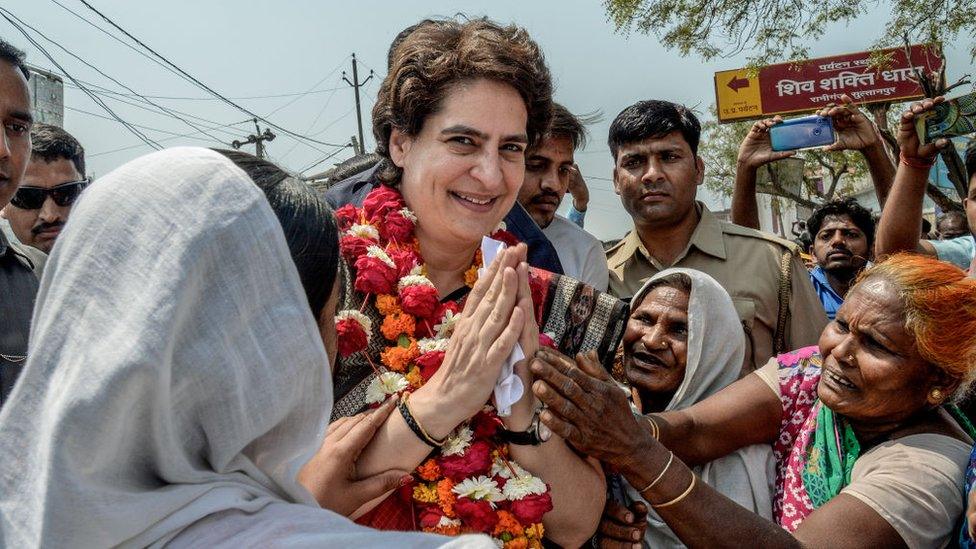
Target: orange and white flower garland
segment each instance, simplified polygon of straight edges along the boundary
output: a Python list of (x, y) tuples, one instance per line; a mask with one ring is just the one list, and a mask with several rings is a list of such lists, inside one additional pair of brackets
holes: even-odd
[[(347, 205), (336, 212), (342, 236), (340, 240), (341, 254), (356, 270), (354, 289), (366, 295), (363, 306), (371, 297), (383, 320), (378, 329), (386, 344), (380, 354), (383, 371), (367, 356), (377, 373), (367, 388), (366, 399), (372, 405), (377, 405), (392, 395), (417, 390), (437, 371), (444, 359), (461, 305), (454, 301), (442, 302), (427, 275), (414, 234), (416, 219), (396, 189), (382, 185), (368, 194), (361, 209)], [(442, 448), (434, 452), (413, 473), (414, 482), (401, 489), (400, 496), (413, 507), (416, 524), (424, 531), (452, 535), (481, 531), (492, 536), (505, 548), (541, 547), (543, 515), (553, 508), (548, 485), (508, 458), (508, 446), (496, 436), (502, 421), (489, 405), (454, 431)], [(340, 356), (345, 357), (365, 351), (373, 335), (373, 322), (358, 310), (342, 310), (336, 316)], [(472, 287), (482, 260), (478, 251), (464, 279)], [(511, 245), (518, 241), (502, 229), (490, 235)]]

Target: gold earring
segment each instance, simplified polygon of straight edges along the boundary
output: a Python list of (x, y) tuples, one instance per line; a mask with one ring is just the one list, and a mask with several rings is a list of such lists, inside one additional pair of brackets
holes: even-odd
[(933, 388), (930, 393), (930, 400), (931, 400), (937, 403), (942, 403), (944, 396), (941, 390), (937, 388)]
[(850, 363), (854, 363), (855, 361), (856, 360), (854, 355), (853, 354), (849, 354), (846, 356), (846, 360)]

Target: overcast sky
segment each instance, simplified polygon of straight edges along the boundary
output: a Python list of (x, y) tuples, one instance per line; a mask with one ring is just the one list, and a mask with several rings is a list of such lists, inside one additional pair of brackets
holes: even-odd
[[(341, 79), (342, 70), (351, 73), (350, 54), (356, 52), (362, 79), (373, 69), (377, 74), (362, 91), (367, 150), (374, 146), (368, 119), (380, 78), (384, 75), (388, 44), (401, 29), (425, 17), (463, 13), (523, 25), (544, 49), (556, 83), (556, 99), (578, 114), (600, 109), (604, 120), (591, 126), (591, 141), (577, 156), (592, 193), (586, 228), (603, 239), (620, 237), (632, 225), (611, 188), (612, 162), (605, 142), (608, 125), (620, 110), (639, 99), (656, 98), (681, 102), (696, 109), (704, 119), (714, 99), (712, 72), (743, 66), (745, 55), (706, 63), (666, 51), (654, 37), (616, 35), (599, 0), (579, 1), (409, 2), (343, 1), (170, 0), (166, 2), (90, 0), (95, 7), (184, 70), (241, 105), (287, 129), (328, 143), (346, 143), (356, 131), (353, 91)], [(254, 132), (246, 114), (220, 102), (78, 18), (52, 0), (4, 0), (4, 7), (106, 74), (165, 107), (209, 121), (182, 116), (195, 124), (226, 127), (189, 137), (177, 137), (197, 130), (172, 116), (150, 112), (136, 98), (100, 93), (106, 104), (125, 120), (150, 128), (141, 130), (163, 145), (225, 146)], [(106, 120), (107, 113), (80, 90), (65, 87), (65, 127), (86, 146), (90, 173), (101, 175), (151, 149), (117, 122)], [(813, 56), (824, 56), (864, 50), (873, 40), (887, 14), (880, 8), (850, 28), (836, 27), (813, 46)], [(337, 149), (316, 143), (313, 148), (278, 131), (278, 137), (268, 145), (268, 156), (291, 171), (304, 170)], [(131, 93), (41, 38), (40, 43), (75, 78), (118, 92)], [(28, 52), (30, 62), (48, 70), (54, 66), (6, 21), (0, 19), (0, 36)], [(949, 79), (972, 71), (967, 43), (947, 45)], [(109, 26), (77, 0), (56, 1), (107, 30)], [(307, 173), (321, 171), (352, 154), (345, 149)], [(699, 193), (712, 207), (722, 208), (726, 203)]]

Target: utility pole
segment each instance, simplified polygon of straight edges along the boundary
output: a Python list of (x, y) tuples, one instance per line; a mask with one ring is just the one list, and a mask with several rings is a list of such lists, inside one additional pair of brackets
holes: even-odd
[(270, 141), (274, 140), (276, 136), (269, 128), (265, 128), (264, 132), (262, 133), (256, 118), (253, 120), (256, 130), (255, 134), (249, 135), (245, 141), (234, 140), (231, 144), (234, 149), (240, 149), (242, 145), (254, 143), (256, 147), (256, 156), (259, 158), (264, 158), (264, 141)]
[(367, 78), (360, 83), (358, 79), (358, 67), (355, 52), (352, 55), (352, 61), (353, 81), (348, 80), (345, 70), (342, 74), (342, 79), (354, 89), (358, 128), (359, 144), (358, 153), (362, 155), (364, 144), (364, 139), (360, 98), (360, 88), (364, 86), (373, 76), (373, 72), (371, 69)]

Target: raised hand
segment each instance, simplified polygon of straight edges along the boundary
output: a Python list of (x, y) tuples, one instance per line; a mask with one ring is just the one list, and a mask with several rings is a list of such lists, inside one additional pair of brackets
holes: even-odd
[(533, 391), (548, 408), (540, 414), (540, 419), (556, 434), (565, 439), (581, 452), (623, 470), (637, 459), (638, 450), (650, 435), (647, 428), (633, 415), (628, 400), (628, 394), (612, 381), (600, 365), (594, 352), (578, 355), (575, 360), (550, 349), (541, 348), (530, 367), (536, 379), (532, 386)]
[(817, 111), (817, 115), (831, 118), (837, 139), (834, 144), (825, 147), (826, 151), (861, 150), (880, 144), (880, 137), (876, 128), (872, 121), (855, 105), (850, 97), (845, 94), (841, 96), (839, 105), (830, 105)]
[(902, 114), (898, 131), (897, 138), (902, 158), (909, 163), (916, 163), (920, 165), (931, 164), (934, 160), (940, 149), (944, 148), (949, 145), (949, 140), (944, 138), (937, 139), (934, 143), (921, 144), (915, 126), (915, 120), (917, 116), (932, 110), (939, 104), (944, 101), (944, 97), (940, 96), (932, 99), (927, 98), (921, 101), (914, 103)]
[(401, 470), (391, 470), (365, 477), (358, 477), (356, 463), (362, 451), (371, 441), (376, 431), (386, 420), (397, 401), (396, 397), (387, 400), (380, 408), (356, 415), (342, 418), (330, 424), (325, 440), (317, 453), (299, 472), (298, 481), (313, 495), (320, 506), (345, 516), (349, 516), (362, 505), (398, 487), (408, 472)]
[(737, 162), (739, 166), (753, 170), (757, 169), (761, 166), (774, 161), (794, 156), (796, 151), (773, 151), (769, 135), (769, 128), (783, 121), (780, 115), (772, 118), (757, 121), (752, 127), (740, 145)]
[(526, 258), (526, 245), (520, 244), (500, 253), (472, 289), (452, 335), (442, 365), (426, 384), (410, 396), (411, 410), (432, 437), (440, 439), (446, 436), (461, 422), (471, 417), (481, 409), (490, 396), (503, 365), (522, 334), (526, 319), (523, 309), (517, 306), (519, 287), (518, 267)]
[(521, 262), (517, 270), (519, 285), (518, 299), (516, 307), (522, 310), (523, 328), (519, 338), (519, 343), (526, 358), (515, 365), (515, 373), (521, 378), (525, 391), (523, 397), (512, 409), (511, 415), (503, 420), (508, 428), (518, 431), (524, 430), (531, 421), (536, 407), (536, 399), (531, 390), (533, 378), (529, 368), (529, 363), (539, 348), (539, 328), (535, 319), (534, 308), (529, 281), (529, 268), (527, 263)]
[(581, 212), (586, 211), (589, 199), (589, 193), (587, 185), (582, 175), (578, 165), (575, 163), (570, 171), (569, 178), (568, 191), (571, 195), (573, 199), (573, 206), (576, 210)]

